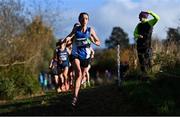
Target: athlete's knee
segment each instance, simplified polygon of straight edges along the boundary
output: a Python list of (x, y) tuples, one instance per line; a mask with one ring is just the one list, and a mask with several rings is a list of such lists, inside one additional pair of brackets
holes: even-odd
[(66, 80), (67, 80), (68, 76), (69, 75), (65, 74), (63, 75)]
[(81, 71), (77, 71), (76, 73), (76, 77), (79, 77), (77, 78), (82, 77), (82, 75)]

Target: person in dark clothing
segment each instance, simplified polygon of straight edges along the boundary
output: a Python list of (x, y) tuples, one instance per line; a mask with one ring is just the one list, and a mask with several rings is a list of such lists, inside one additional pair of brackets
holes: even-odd
[[(137, 43), (137, 49), (139, 61), (142, 73), (146, 73), (148, 69), (149, 70), (150, 67), (151, 69), (151, 58), (152, 54), (151, 41), (151, 37), (153, 29), (153, 26), (157, 23), (160, 18), (158, 15), (151, 11), (146, 11), (148, 12), (142, 11), (141, 12), (139, 15), (139, 17), (140, 23), (138, 23), (134, 31), (134, 36)], [(150, 20), (148, 20), (148, 15), (150, 15), (154, 18)]]

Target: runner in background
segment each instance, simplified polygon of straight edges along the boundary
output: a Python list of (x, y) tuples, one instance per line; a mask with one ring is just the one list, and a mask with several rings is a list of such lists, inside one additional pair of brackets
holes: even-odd
[(87, 85), (89, 88), (91, 86), (90, 81), (90, 75), (89, 71), (91, 67), (91, 63), (94, 58), (94, 55), (95, 53), (92, 47), (90, 47), (91, 54), (90, 57), (90, 62), (87, 68), (86, 75), (84, 78), (84, 80), (83, 78), (81, 84), (82, 84), (85, 89)]
[(64, 91), (68, 91), (69, 89), (68, 73), (69, 65), (69, 52), (67, 48), (66, 47), (66, 42), (65, 44), (61, 38), (58, 43), (59, 44), (59, 48), (56, 49), (56, 54), (58, 58), (59, 75), (61, 82), (61, 89), (64, 93)]

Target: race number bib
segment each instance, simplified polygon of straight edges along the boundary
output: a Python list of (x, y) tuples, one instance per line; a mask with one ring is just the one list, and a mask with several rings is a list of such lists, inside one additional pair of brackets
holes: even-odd
[(60, 60), (65, 61), (67, 60), (66, 56), (60, 56)]
[(76, 41), (76, 45), (79, 47), (85, 46), (89, 44), (87, 40), (89, 39), (86, 38), (77, 38)]
[(61, 61), (66, 61), (67, 59), (67, 53), (61, 53), (60, 58)]

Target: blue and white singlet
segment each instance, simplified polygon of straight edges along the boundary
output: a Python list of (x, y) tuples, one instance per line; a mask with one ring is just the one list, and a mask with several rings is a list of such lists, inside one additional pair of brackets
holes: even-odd
[(91, 50), (90, 52), (90, 47), (91, 41), (89, 40), (90, 38), (90, 27), (87, 27), (86, 31), (84, 32), (81, 31), (81, 26), (77, 27), (77, 29), (75, 33), (75, 39), (72, 46), (72, 54), (73, 56), (78, 58), (82, 60), (88, 59), (90, 58)]
[(61, 68), (62, 66), (63, 68), (67, 66), (69, 66), (69, 60), (68, 56), (69, 56), (66, 48), (62, 51), (58, 48), (57, 47), (56, 52), (58, 57), (58, 61), (59, 60), (63, 62), (59, 64)]

